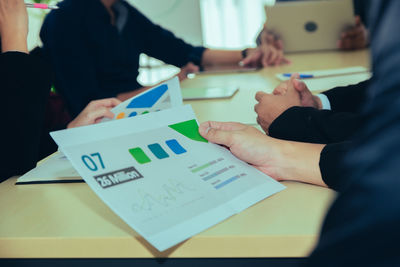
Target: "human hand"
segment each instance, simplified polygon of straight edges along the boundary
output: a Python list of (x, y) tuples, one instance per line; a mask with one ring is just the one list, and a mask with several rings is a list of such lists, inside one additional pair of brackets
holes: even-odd
[(264, 25), (264, 29), (261, 33), (259, 41), (260, 41), (259, 46), (255, 49), (250, 49), (249, 54), (242, 62), (245, 66), (254, 67), (263, 67), (272, 66), (289, 63), (291, 62), (284, 57), (283, 48), (283, 43), (279, 36), (273, 32), (269, 30)]
[(107, 118), (114, 119), (114, 114), (110, 110), (122, 102), (115, 98), (109, 98), (107, 99), (98, 100), (90, 102), (82, 112), (72, 121), (68, 124), (67, 128), (72, 128), (89, 125), (94, 124), (100, 122), (103, 118)]
[(368, 32), (367, 30), (361, 21), (360, 17), (356, 15), (355, 20), (355, 25), (351, 27), (345, 31), (341, 34), (341, 38), (338, 42), (338, 48), (342, 49), (343, 50), (353, 50), (365, 48), (368, 44)]
[(201, 124), (199, 128), (199, 133), (210, 142), (226, 146), (236, 157), (252, 165), (259, 170), (277, 180), (280, 180), (284, 178), (283, 169), (280, 169), (278, 162), (284, 161), (279, 149), (279, 140), (268, 137), (253, 127), (238, 123), (229, 122), (229, 123), (209, 121)]
[(285, 58), (283, 54), (283, 50), (278, 48), (273, 45), (263, 43), (258, 47), (254, 49), (250, 49), (246, 58), (242, 60), (242, 65), (249, 67), (265, 67), (272, 66), (289, 63), (289, 61)]
[(188, 75), (188, 74), (195, 73), (199, 72), (199, 66), (196, 65), (191, 62), (188, 63), (188, 64), (181, 68), (181, 70), (178, 75), (177, 75), (180, 81), (187, 79)]
[(234, 123), (230, 122), (226, 123), (209, 121), (201, 124), (199, 128), (199, 133), (210, 142), (226, 146), (236, 157), (254, 166), (254, 167), (278, 181), (285, 180), (291, 180), (304, 182), (323, 186), (327, 186), (322, 179), (319, 167), (320, 155), (324, 145), (286, 141), (272, 138), (265, 135), (253, 127), (238, 123)]
[(293, 82), (295, 79), (293, 76), (290, 80), (280, 85), (280, 94), (269, 94), (262, 92), (257, 92), (255, 97), (258, 102), (255, 106), (254, 109), (258, 116), (257, 121), (264, 131), (268, 134), (270, 126), (274, 120), (278, 117), (285, 111), (290, 108), (294, 106), (301, 106), (301, 100), (300, 95), (294, 87)]
[(25, 5), (23, 0), (0, 0), (0, 33), (2, 45), (2, 52), (13, 51), (18, 51), (28, 53), (27, 45), (28, 23), (28, 17)]
[(320, 98), (317, 96), (313, 95), (304, 82), (299, 80), (300, 76), (298, 73), (294, 73), (291, 77), (291, 79), (287, 81), (282, 83), (275, 88), (273, 92), (274, 95), (285, 95), (288, 90), (289, 86), (289, 84), (291, 84), (299, 94), (300, 98), (301, 106), (306, 107), (312, 107), (318, 109), (322, 109), (322, 104)]

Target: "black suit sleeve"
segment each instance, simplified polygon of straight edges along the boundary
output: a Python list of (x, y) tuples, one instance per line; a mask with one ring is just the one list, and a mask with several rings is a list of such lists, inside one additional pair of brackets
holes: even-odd
[(357, 113), (361, 111), (361, 109), (365, 103), (367, 96), (367, 91), (369, 80), (357, 84), (343, 87), (337, 87), (322, 93), (327, 96), (329, 100), (331, 105), (331, 110), (339, 112), (350, 112)]
[(269, 129), (269, 134), (273, 137), (286, 140), (305, 142), (326, 144), (340, 142), (348, 140), (359, 128), (362, 122), (359, 114), (367, 99), (367, 88), (370, 80), (354, 85), (343, 87), (339, 87), (323, 92), (328, 98), (331, 104), (332, 110), (319, 110), (309, 107), (293, 107), (287, 110), (278, 117), (271, 125)]
[(3, 150), (0, 171), (0, 182), (14, 175), (22, 174), (35, 166), (37, 161), (44, 118), (47, 99), (49, 93), (51, 82), (46, 71), (46, 65), (38, 58), (34, 56), (22, 53), (14, 52), (9, 52), (0, 55), (0, 68), (2, 95), (1, 113), (4, 120), (2, 130), (1, 146)]
[(359, 128), (362, 122), (361, 117), (355, 113), (345, 112), (338, 112), (326, 110), (319, 110), (308, 107), (292, 107), (280, 115), (271, 125), (269, 129), (269, 136), (277, 138), (287, 140), (303, 142), (325, 144), (341, 142), (349, 139)]
[(127, 5), (131, 13), (131, 17), (135, 20), (136, 25), (140, 26), (141, 33), (140, 37), (141, 41), (141, 48), (145, 54), (181, 68), (188, 63), (192, 62), (200, 67), (205, 47), (195, 47), (178, 38), (171, 32), (155, 24), (146, 17), (135, 8), (131, 6)]
[(348, 183), (348, 180), (345, 175), (343, 175), (341, 166), (344, 155), (351, 149), (353, 142), (351, 141), (343, 141), (345, 142), (334, 143), (326, 145), (322, 151), (320, 155), (320, 160), (319, 165), (322, 178), (326, 185), (330, 188), (336, 191), (343, 191), (346, 187)]

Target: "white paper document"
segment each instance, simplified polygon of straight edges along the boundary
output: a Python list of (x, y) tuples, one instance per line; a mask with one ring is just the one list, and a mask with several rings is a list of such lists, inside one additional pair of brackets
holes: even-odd
[(86, 182), (111, 209), (158, 250), (163, 251), (220, 222), (227, 218), (284, 189), (284, 186), (234, 156), (225, 148), (208, 142), (199, 135), (196, 117), (190, 106), (186, 106), (105, 123), (50, 133), (54, 139)]
[(24, 184), (47, 183), (70, 182), (83, 182), (81, 177), (73, 167), (69, 160), (61, 152), (57, 152), (41, 163), (38, 166), (17, 179), (17, 184)]
[[(119, 119), (127, 118), (158, 111), (163, 110), (174, 107), (182, 106), (183, 102), (181, 92), (181, 90), (178, 77), (175, 77), (167, 81), (144, 92), (125, 101), (116, 107), (111, 110), (115, 115), (114, 120)], [(106, 118), (101, 121), (109, 121), (110, 119)]]

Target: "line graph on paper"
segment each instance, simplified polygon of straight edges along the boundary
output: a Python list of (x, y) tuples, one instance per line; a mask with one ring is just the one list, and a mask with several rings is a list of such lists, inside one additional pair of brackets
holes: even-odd
[(171, 179), (169, 181), (161, 186), (161, 190), (158, 191), (152, 190), (147, 191), (142, 189), (137, 190), (136, 195), (139, 199), (132, 204), (131, 208), (133, 212), (137, 212), (152, 211), (156, 208), (168, 207), (174, 204), (179, 201), (186, 195), (196, 191), (195, 187), (177, 180)]

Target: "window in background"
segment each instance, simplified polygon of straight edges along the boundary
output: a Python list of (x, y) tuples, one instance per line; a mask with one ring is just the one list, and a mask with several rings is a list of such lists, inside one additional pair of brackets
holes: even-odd
[(201, 7), (204, 45), (208, 47), (231, 49), (240, 49), (255, 45), (255, 39), (265, 21), (264, 5), (273, 5), (276, 0), (201, 0)]
[[(149, 6), (152, 2), (160, 0), (155, 0), (148, 2), (148, 0), (129, 0), (134, 4), (152, 20), (158, 22), (164, 27), (173, 31), (181, 38), (190, 43), (199, 44), (198, 40), (202, 40), (202, 45), (213, 48), (232, 49), (240, 49), (251, 46), (255, 46), (255, 39), (265, 21), (264, 4), (273, 5), (276, 0), (168, 0), (164, 0), (164, 10), (169, 12), (162, 12), (162, 16), (157, 16), (155, 11), (152, 12)], [(180, 70), (172, 66), (165, 65), (161, 62), (148, 57), (144, 55), (141, 59), (141, 69), (139, 78), (139, 82), (145, 85), (154, 84), (175, 74)], [(193, 38), (193, 34), (184, 34), (191, 30), (198, 33), (199, 29), (202, 31), (202, 38)], [(167, 20), (175, 15), (175, 22)], [(184, 8), (181, 7), (184, 2), (191, 2), (191, 4), (186, 3)], [(156, 12), (161, 13), (160, 8)], [(180, 21), (179, 18), (185, 18)]]
[[(200, 6), (200, 0), (126, 0), (130, 3), (154, 22), (171, 31), (177, 36), (189, 43), (196, 45), (203, 45), (202, 30), (202, 24)], [(167, 65), (160, 61), (143, 54), (140, 60), (140, 74), (137, 80), (144, 85), (152, 85), (160, 81), (171, 77), (179, 72), (179, 69), (171, 65)]]
[[(45, 16), (46, 16), (46, 14), (50, 12), (49, 10), (45, 10), (39, 9), (28, 8), (29, 20), (28, 46), (28, 49), (31, 50), (36, 47), (42, 45), (39, 35), (40, 30)], [(54, 5), (61, 1), (62, 0), (48, 0), (46, 1), (41, 1), (41, 2), (49, 4)], [(26, 1), (29, 2), (34, 2), (32, 1)]]

